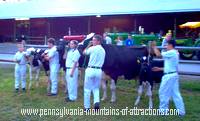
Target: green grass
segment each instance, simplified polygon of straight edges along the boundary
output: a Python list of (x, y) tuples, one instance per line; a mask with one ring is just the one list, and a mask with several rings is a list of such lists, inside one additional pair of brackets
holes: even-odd
[[(38, 88), (34, 88), (26, 93), (14, 94), (14, 77), (13, 73), (14, 69), (10, 68), (8, 69), (4, 68), (0, 70), (0, 121), (19, 121), (23, 120), (32, 121), (37, 121), (46, 120), (51, 121), (64, 120), (68, 120), (79, 121), (77, 120), (86, 121), (95, 120), (100, 121), (105, 120), (109, 121), (116, 120), (122, 121), (123, 120), (130, 120), (147, 121), (151, 120), (156, 121), (166, 121), (170, 120), (177, 121), (181, 120), (186, 121), (198, 121), (200, 118), (199, 113), (200, 115), (200, 81), (181, 81), (180, 85), (182, 96), (183, 96), (186, 109), (186, 113), (187, 113), (185, 117), (173, 116), (141, 116), (143, 115), (135, 116), (121, 116), (123, 115), (117, 116), (76, 116), (68, 115), (63, 117), (57, 116), (42, 116), (42, 117), (33, 115), (29, 116), (28, 115), (24, 116), (21, 115), (20, 110), (23, 108), (53, 109), (54, 108), (63, 109), (64, 107), (70, 109), (76, 109), (79, 107), (81, 110), (83, 107), (83, 83), (84, 82), (80, 81), (78, 94), (79, 92), (78, 100), (75, 102), (66, 103), (64, 100), (65, 96), (64, 91), (63, 84), (61, 81), (59, 84), (59, 92), (58, 96), (54, 97), (50, 97), (46, 96), (46, 81), (45, 77), (43, 73), (40, 79), (40, 84)], [(108, 100), (104, 102), (101, 102), (101, 108), (105, 107), (106, 109), (115, 108), (122, 109), (128, 107), (129, 109), (133, 107), (134, 102), (137, 95), (136, 88), (136, 84), (134, 80), (128, 81), (120, 79), (117, 86), (117, 103), (111, 104)], [(148, 108), (148, 97), (143, 96), (139, 105), (138, 108)], [(158, 96), (158, 86), (154, 91), (154, 108), (158, 108), (159, 103)], [(174, 105), (171, 101), (170, 106), (172, 108), (174, 108)], [(110, 92), (108, 88), (108, 93), (110, 98)]]

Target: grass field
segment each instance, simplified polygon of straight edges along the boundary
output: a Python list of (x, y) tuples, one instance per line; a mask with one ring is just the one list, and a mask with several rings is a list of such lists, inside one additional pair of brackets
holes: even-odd
[[(186, 110), (186, 116), (182, 117), (176, 116), (153, 116), (133, 115), (121, 116), (123, 115), (115, 116), (80, 116), (66, 115), (62, 117), (58, 116), (50, 116), (28, 115), (22, 116), (21, 111), (22, 108), (47, 109), (55, 108), (62, 109), (65, 107), (67, 109), (72, 109), (83, 108), (83, 86), (80, 80), (78, 101), (74, 102), (70, 102), (66, 103), (64, 100), (65, 95), (63, 89), (62, 83), (59, 84), (59, 92), (58, 96), (54, 97), (50, 97), (46, 96), (46, 85), (45, 78), (44, 74), (41, 75), (39, 87), (26, 92), (27, 93), (14, 94), (14, 83), (13, 68), (1, 68), (0, 71), (0, 121), (19, 121), (23, 120), (28, 121), (39, 121), (43, 120), (50, 121), (66, 120), (75, 121), (81, 120), (82, 121), (88, 121), (92, 120), (101, 121), (105, 120), (108, 121), (114, 120), (125, 121), (133, 120), (144, 121), (150, 121), (148, 120), (157, 121), (180, 121), (178, 120), (185, 121), (200, 121), (200, 81), (181, 80), (181, 92), (184, 99)], [(133, 105), (137, 94), (136, 91), (136, 85), (134, 80), (130, 81), (120, 80), (119, 79), (117, 87), (117, 103), (111, 104), (108, 100), (104, 102), (101, 102), (101, 108), (111, 108), (122, 109), (128, 107), (129, 109), (134, 107)], [(159, 101), (158, 98), (158, 86), (157, 89), (154, 89), (154, 96), (153, 100), (154, 104), (154, 108), (158, 108)], [(143, 96), (138, 108), (148, 108), (148, 98)], [(170, 107), (174, 108), (173, 103), (170, 103)]]

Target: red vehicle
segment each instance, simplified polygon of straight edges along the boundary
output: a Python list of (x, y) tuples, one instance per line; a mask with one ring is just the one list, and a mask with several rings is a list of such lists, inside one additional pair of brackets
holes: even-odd
[(67, 35), (62, 38), (67, 41), (73, 40), (77, 40), (79, 42), (83, 42), (81, 41), (86, 40), (92, 38), (95, 34), (96, 33), (91, 33), (87, 35)]

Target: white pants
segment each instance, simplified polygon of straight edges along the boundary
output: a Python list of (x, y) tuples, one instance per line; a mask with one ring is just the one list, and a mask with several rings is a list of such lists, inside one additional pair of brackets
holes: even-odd
[(94, 99), (94, 104), (98, 102), (99, 104), (100, 100), (99, 93), (100, 83), (102, 76), (102, 70), (100, 69), (87, 68), (85, 72), (84, 88), (84, 108), (86, 109), (90, 108), (90, 96), (92, 91)]
[(174, 74), (168, 74), (163, 76), (162, 79), (160, 86), (159, 93), (160, 104), (159, 108), (163, 110), (164, 111), (168, 110), (169, 100), (171, 96), (175, 104), (176, 108), (177, 109), (179, 110), (179, 114), (184, 115), (185, 113), (185, 109), (182, 97), (181, 96), (179, 89), (179, 77), (177, 73), (172, 73)]
[(58, 82), (58, 78), (59, 64), (53, 64), (55, 65), (50, 65), (50, 73), (51, 87), (51, 93), (53, 94), (57, 94)]
[(26, 65), (22, 65), (16, 64), (15, 67), (15, 89), (19, 89), (20, 81), (21, 79), (21, 86), (22, 88), (26, 88)]
[(77, 98), (78, 83), (78, 69), (77, 67), (74, 71), (73, 77), (70, 77), (70, 72), (71, 74), (72, 69), (66, 69), (66, 82), (68, 86), (67, 86), (69, 98), (71, 100), (76, 100)]

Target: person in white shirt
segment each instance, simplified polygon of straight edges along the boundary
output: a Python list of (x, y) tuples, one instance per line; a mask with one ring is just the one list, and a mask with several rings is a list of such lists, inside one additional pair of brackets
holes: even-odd
[(67, 87), (68, 93), (68, 97), (65, 98), (66, 102), (75, 101), (77, 100), (78, 84), (78, 61), (80, 57), (80, 54), (78, 50), (77, 49), (78, 42), (75, 40), (71, 40), (69, 44), (70, 49), (66, 54), (65, 52), (66, 60), (66, 64), (65, 62), (66, 68), (66, 82), (68, 86)]
[(112, 44), (112, 39), (109, 37), (107, 32), (103, 34), (103, 38), (104, 38), (106, 44)]
[(19, 91), (20, 81), (21, 79), (21, 83), (22, 91), (25, 92), (26, 90), (26, 65), (27, 61), (26, 54), (24, 51), (24, 46), (21, 44), (17, 44), (18, 50), (19, 51), (15, 54), (14, 59), (15, 63), (16, 61), (15, 68), (15, 89), (17, 94)]
[(123, 45), (123, 40), (121, 36), (118, 36), (116, 40), (114, 41), (116, 41), (116, 45), (121, 46)]
[(56, 48), (56, 46), (54, 46), (55, 40), (54, 38), (49, 38), (48, 41), (48, 46), (49, 50), (47, 55), (45, 55), (45, 60), (48, 60), (49, 62), (50, 72), (51, 88), (51, 92), (46, 95), (50, 96), (56, 96), (57, 94), (58, 83), (58, 79), (59, 63), (59, 56), (58, 52)]
[(159, 90), (159, 94), (160, 104), (159, 106), (161, 113), (165, 115), (168, 111), (169, 105), (169, 100), (171, 96), (173, 100), (177, 109), (179, 110), (179, 115), (183, 116), (184, 114), (185, 116), (185, 109), (183, 100), (179, 90), (179, 78), (178, 71), (179, 55), (178, 51), (174, 49), (176, 43), (174, 40), (170, 40), (168, 41), (167, 42), (167, 46), (166, 44), (167, 51), (160, 54), (160, 51), (154, 45), (154, 51), (157, 56), (162, 56), (164, 60), (164, 70), (163, 68), (155, 67), (151, 69), (154, 71), (158, 71), (162, 70), (164, 71), (164, 75), (163, 75)]
[(99, 35), (95, 35), (92, 40), (92, 41), (84, 51), (83, 54), (88, 55), (90, 56), (87, 69), (85, 71), (84, 89), (84, 109), (86, 110), (90, 109), (90, 98), (91, 92), (93, 93), (94, 103), (94, 109), (99, 109), (100, 105), (99, 93), (100, 83), (102, 76), (102, 69), (101, 69), (104, 63), (105, 58), (105, 54), (106, 54), (104, 49), (101, 45), (101, 44), (103, 40), (101, 36)]

